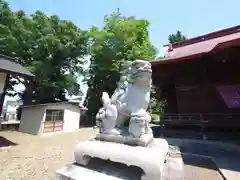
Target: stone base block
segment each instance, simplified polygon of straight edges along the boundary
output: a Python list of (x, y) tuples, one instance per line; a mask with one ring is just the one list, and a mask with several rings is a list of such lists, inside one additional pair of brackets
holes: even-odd
[(72, 164), (70, 164), (56, 171), (56, 179), (59, 180), (91, 180), (95, 179), (102, 180), (123, 180), (123, 178), (107, 174), (103, 172), (99, 172), (92, 169), (86, 168), (78, 165)]
[(160, 138), (154, 138), (154, 139), (148, 146), (148, 148), (156, 148), (164, 154), (165, 160), (166, 162), (169, 154), (169, 145), (166, 139)]
[(154, 138), (152, 133), (144, 135), (140, 138), (136, 138), (129, 136), (117, 135), (107, 134), (103, 134), (101, 133), (97, 135), (96, 138), (98, 140), (110, 142), (125, 144), (130, 145), (144, 146), (145, 147), (149, 145), (153, 140)]
[(162, 180), (162, 175), (163, 167), (165, 159), (165, 152), (160, 150), (160, 147), (156, 149), (157, 145), (151, 145), (154, 147), (131, 146), (123, 144), (109, 142), (101, 141), (97, 141), (91, 140), (93, 141), (88, 141), (82, 142), (78, 144), (75, 150), (75, 159), (78, 164), (86, 166), (92, 158), (97, 158), (105, 160), (110, 160), (110, 161), (124, 164), (128, 166), (137, 167), (141, 168), (144, 173), (143, 174), (141, 180)]
[(171, 155), (168, 159), (167, 163), (164, 166), (163, 175), (163, 179), (161, 180), (184, 180), (184, 164), (181, 156), (177, 157), (171, 157)]

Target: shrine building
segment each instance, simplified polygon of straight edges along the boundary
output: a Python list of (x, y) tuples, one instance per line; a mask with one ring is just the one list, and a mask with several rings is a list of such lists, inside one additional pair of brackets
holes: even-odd
[(214, 32), (204, 35), (171, 44), (169, 46), (164, 58), (151, 61), (153, 72), (153, 83), (158, 89), (162, 99), (166, 100), (166, 104), (161, 115), (161, 124), (184, 125), (200, 125), (206, 127), (215, 127), (240, 128), (240, 26), (236, 26), (230, 28)]

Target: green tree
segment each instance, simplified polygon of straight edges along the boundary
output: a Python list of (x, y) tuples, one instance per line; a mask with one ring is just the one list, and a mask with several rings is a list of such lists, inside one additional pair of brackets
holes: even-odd
[(166, 100), (162, 99), (160, 92), (157, 88), (158, 87), (152, 86), (151, 91), (149, 110), (151, 114), (152, 118), (152, 120), (157, 121), (161, 120), (160, 119), (160, 117), (163, 112), (164, 108), (166, 105)]
[(187, 39), (186, 36), (183, 35), (181, 31), (178, 30), (176, 33), (177, 34), (170, 34), (168, 38), (169, 42), (169, 43), (173, 43), (185, 40)]
[(156, 50), (149, 40), (148, 31), (149, 21), (141, 19), (137, 19), (134, 17), (128, 17), (122, 16), (118, 10), (116, 13), (113, 13), (109, 16), (105, 16), (104, 20), (105, 24), (102, 28), (92, 27), (89, 33), (90, 39), (90, 48), (91, 62), (89, 74), (87, 81), (89, 87), (86, 101), (89, 109), (88, 114), (94, 117), (98, 110), (101, 105), (100, 99), (103, 91), (107, 91), (111, 95), (116, 87), (116, 83), (119, 78), (119, 70), (122, 64), (127, 60), (132, 61), (138, 59), (144, 59), (146, 60), (154, 58), (156, 54)]
[[(66, 93), (71, 94), (80, 94), (80, 87), (77, 81), (78, 76), (82, 73), (82, 66), (84, 63), (83, 58), (87, 52), (87, 43), (88, 39), (87, 32), (80, 29), (70, 21), (62, 20), (61, 21), (57, 15), (49, 16), (45, 15), (44, 13), (39, 11), (29, 16), (25, 15), (24, 11), (20, 11), (14, 12), (10, 9), (8, 4), (4, 0), (0, 0), (0, 53), (16, 58), (16, 61), (28, 69), (35, 74), (35, 79), (33, 95), (33, 100), (37, 103), (53, 102), (59, 100), (65, 100)], [(26, 85), (27, 82), (18, 77), (13, 77), (10, 88), (11, 90), (13, 85), (21, 82)]]

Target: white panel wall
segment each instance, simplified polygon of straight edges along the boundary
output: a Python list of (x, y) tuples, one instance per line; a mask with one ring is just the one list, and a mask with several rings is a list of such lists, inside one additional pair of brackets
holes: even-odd
[(7, 74), (5, 73), (0, 73), (0, 94), (4, 93), (3, 92), (4, 87)]
[(19, 131), (22, 132), (27, 133), (35, 135), (41, 135), (43, 131), (43, 127), (45, 111), (46, 106), (34, 106), (32, 107), (27, 107), (23, 108), (22, 112), (22, 116), (21, 117)]
[(68, 132), (73, 131), (79, 129), (80, 117), (80, 110), (79, 108), (79, 112), (74, 111), (71, 107), (70, 109), (65, 109), (64, 114), (64, 121), (63, 130), (64, 132)]

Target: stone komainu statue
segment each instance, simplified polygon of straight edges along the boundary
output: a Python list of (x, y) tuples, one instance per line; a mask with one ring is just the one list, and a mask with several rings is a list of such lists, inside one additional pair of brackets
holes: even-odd
[[(123, 66), (119, 83), (117, 88), (111, 98), (109, 96), (107, 92), (103, 92), (102, 99), (103, 103), (103, 107), (98, 111), (96, 118), (96, 125), (100, 128), (100, 132), (104, 134), (121, 135), (125, 134), (125, 135), (134, 137), (139, 138), (144, 135), (149, 134), (153, 134), (149, 126), (149, 122), (151, 121), (151, 117), (147, 110), (150, 100), (151, 76), (152, 75), (151, 64), (147, 61), (139, 60), (131, 62), (126, 62)], [(123, 126), (126, 121), (129, 121), (129, 126), (126, 132)]]

